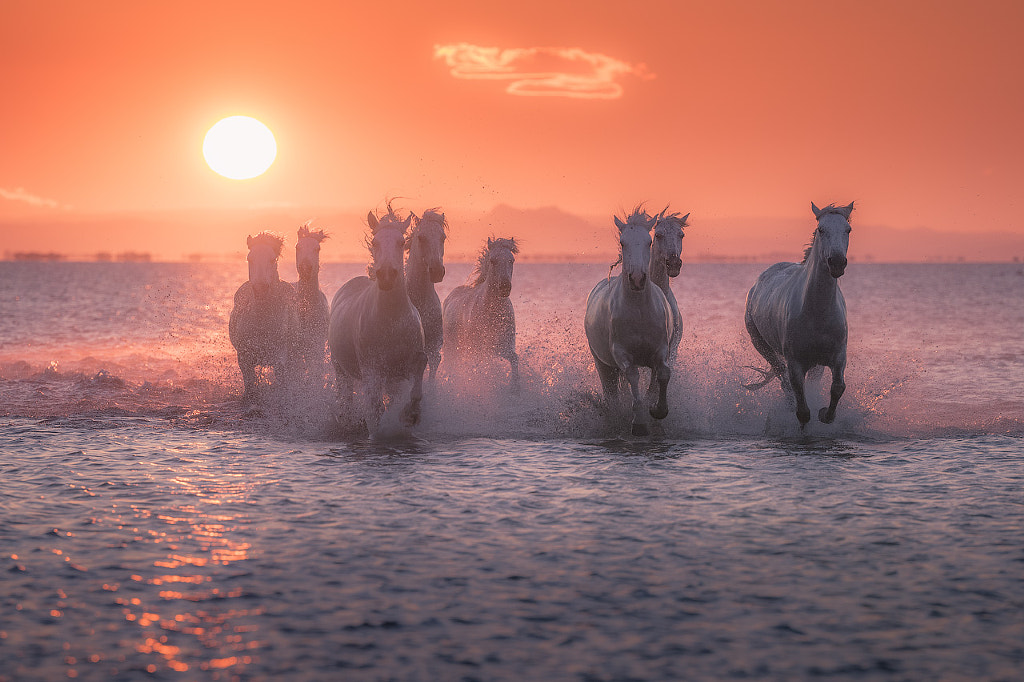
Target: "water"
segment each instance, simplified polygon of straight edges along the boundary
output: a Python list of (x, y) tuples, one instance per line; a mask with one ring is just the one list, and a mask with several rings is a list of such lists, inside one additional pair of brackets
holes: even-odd
[[(380, 442), (337, 429), (329, 385), (270, 393), (262, 412), (242, 410), (240, 377), (225, 334), (231, 294), (245, 270), (241, 265), (0, 263), (0, 679), (484, 679), (488, 680), (765, 679), (1020, 679), (1024, 670), (1024, 346), (1024, 273), (1016, 265), (852, 265), (842, 281), (852, 319), (847, 389), (835, 424), (800, 430), (777, 385), (753, 394), (739, 387), (761, 363), (742, 331), (743, 298), (761, 265), (686, 265), (674, 286), (684, 318), (684, 338), (669, 394), (671, 414), (651, 438), (629, 438), (626, 417), (604, 413), (581, 326), (586, 294), (605, 265), (518, 265), (514, 292), (525, 387), (518, 398), (504, 390), (504, 366), (496, 362), (469, 379), (443, 378), (426, 398), (423, 423), (408, 436)], [(329, 294), (362, 266), (326, 265), (320, 282)], [(451, 265), (441, 295), (464, 280), (470, 266)], [(812, 409), (825, 403), (821, 385), (811, 392)]]

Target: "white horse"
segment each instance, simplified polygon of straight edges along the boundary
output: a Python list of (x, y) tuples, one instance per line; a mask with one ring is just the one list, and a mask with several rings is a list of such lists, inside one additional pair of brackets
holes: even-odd
[(251, 404), (256, 401), (257, 366), (272, 367), (277, 384), (289, 381), (293, 370), (295, 350), (295, 332), (299, 323), (293, 288), (289, 283), (281, 281), (278, 274), (278, 262), (284, 239), (267, 231), (247, 238), (249, 280), (240, 286), (234, 296), (234, 302), (229, 319), (229, 338), (237, 353), (237, 359), (244, 382), (244, 401)]
[(442, 306), (434, 285), (441, 282), (445, 276), (444, 249), (448, 226), (444, 215), (435, 208), (424, 211), (421, 218), (413, 215), (413, 228), (407, 239), (408, 257), (406, 263), (406, 277), (409, 296), (420, 314), (429, 369), (429, 378), (433, 382), (441, 357), (441, 348), (443, 339), (442, 324)]
[(476, 357), (498, 356), (510, 362), (510, 381), (512, 392), (518, 392), (520, 385), (518, 356), (516, 352), (516, 326), (514, 309), (510, 298), (515, 257), (519, 250), (517, 242), (511, 238), (489, 238), (481, 251), (470, 283), (457, 287), (449, 293), (443, 304), (444, 356), (449, 373), (467, 356)]
[(379, 219), (371, 212), (367, 216), (371, 232), (367, 239), (371, 260), (368, 270), (369, 275), (352, 278), (338, 290), (332, 301), (328, 337), (331, 359), (336, 372), (339, 398), (343, 408), (350, 408), (356, 380), (361, 383), (369, 408), (371, 434), (375, 432), (385, 409), (385, 398), (389, 406), (397, 403), (403, 386), (411, 381), (410, 399), (401, 412), (402, 420), (408, 427), (419, 422), (422, 383), (426, 360), (420, 316), (408, 296), (403, 263), (407, 230), (412, 218), (401, 219), (388, 205), (388, 213)]
[(295, 264), (299, 279), (294, 285), (299, 320), (297, 338), (299, 357), (307, 373), (316, 373), (317, 378), (322, 378), (322, 369), (326, 355), (326, 348), (329, 308), (327, 300), (319, 285), (320, 256), (321, 244), (328, 236), (323, 230), (311, 231), (308, 222), (298, 229), (295, 251)]
[[(668, 360), (673, 321), (670, 306), (661, 288), (650, 283), (649, 274), (652, 245), (651, 231), (658, 219), (647, 216), (638, 206), (623, 223), (616, 215), (614, 219), (620, 235), (620, 255), (623, 271), (620, 275), (600, 280), (588, 296), (585, 320), (585, 330), (607, 403), (617, 405), (620, 374), (624, 374), (630, 385), (632, 397), (632, 419), (631, 430), (634, 435), (645, 435), (649, 432), (646, 411), (655, 419), (662, 419), (668, 414), (667, 388), (671, 375)], [(658, 403), (647, 410), (639, 385), (639, 370), (641, 366), (651, 368), (653, 382), (656, 378), (659, 386)]]
[(806, 372), (817, 366), (830, 367), (832, 378), (829, 406), (818, 411), (819, 421), (833, 423), (837, 405), (845, 390), (844, 374), (847, 358), (847, 318), (845, 301), (837, 280), (845, 273), (851, 228), (849, 221), (854, 206), (852, 202), (845, 207), (827, 206), (820, 210), (812, 202), (811, 207), (817, 221), (817, 228), (801, 263), (776, 263), (761, 273), (746, 298), (745, 324), (754, 347), (770, 363), (771, 371), (753, 368), (764, 376), (763, 381), (745, 386), (753, 391), (779, 376), (785, 391), (792, 391), (796, 401), (796, 415), (802, 427), (810, 421), (810, 411), (805, 398), (804, 384)]
[(682, 243), (689, 213), (682, 216), (677, 212), (667, 214), (667, 206), (657, 218), (651, 255), (649, 276), (651, 281), (659, 287), (665, 295), (672, 313), (673, 330), (670, 342), (670, 365), (674, 365), (682, 333), (682, 320), (676, 298), (671, 288), (670, 278), (676, 278), (680, 273), (682, 263), (681, 259)]

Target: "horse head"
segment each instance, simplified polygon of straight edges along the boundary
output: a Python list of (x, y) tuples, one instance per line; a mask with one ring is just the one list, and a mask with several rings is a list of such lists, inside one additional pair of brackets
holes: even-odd
[(636, 291), (641, 291), (646, 287), (648, 278), (652, 246), (651, 230), (657, 225), (658, 218), (648, 216), (639, 206), (627, 218), (625, 223), (615, 215), (614, 220), (619, 232), (620, 253), (624, 275), (630, 288)]
[(488, 238), (486, 245), (482, 251), (477, 266), (478, 275), (477, 283), (484, 281), (491, 292), (502, 298), (506, 298), (511, 294), (515, 256), (519, 251), (518, 244), (514, 238)]
[(816, 251), (818, 259), (826, 265), (830, 274), (834, 279), (843, 276), (848, 263), (847, 254), (851, 229), (849, 221), (854, 206), (853, 202), (843, 207), (836, 207), (833, 203), (820, 209), (812, 201), (811, 206), (818, 224), (808, 255)]
[(442, 282), (445, 275), (444, 256), (445, 241), (447, 237), (447, 225), (444, 214), (436, 209), (429, 209), (423, 212), (422, 217), (417, 217), (413, 213), (414, 227), (407, 240), (410, 258), (418, 258), (426, 269), (432, 283)]
[(283, 238), (272, 233), (264, 231), (254, 236), (247, 236), (247, 244), (249, 251), (247, 256), (249, 275), (249, 280), (256, 298), (263, 298), (270, 290), (273, 284), (279, 281), (278, 268), (278, 262), (284, 242)]
[(668, 206), (657, 217), (657, 221), (655, 226), (652, 258), (663, 259), (669, 277), (675, 278), (679, 275), (682, 263), (681, 259), (682, 243), (684, 235), (683, 228), (688, 226), (687, 221), (689, 213), (681, 217), (678, 212), (667, 214)]
[(371, 256), (371, 263), (368, 269), (368, 273), (382, 291), (390, 291), (404, 276), (404, 256), (406, 241), (406, 233), (412, 220), (411, 214), (403, 220), (388, 206), (388, 214), (379, 219), (372, 212), (368, 212), (368, 221), (371, 231), (367, 243)]
[(298, 229), (295, 251), (295, 264), (300, 279), (305, 280), (313, 279), (319, 271), (321, 242), (329, 237), (323, 230), (310, 231), (308, 221)]

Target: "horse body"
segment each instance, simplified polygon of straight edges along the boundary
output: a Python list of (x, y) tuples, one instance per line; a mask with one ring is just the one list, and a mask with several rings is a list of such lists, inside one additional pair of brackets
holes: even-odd
[(455, 369), (465, 357), (502, 357), (510, 363), (511, 387), (514, 392), (519, 390), (519, 361), (516, 349), (516, 327), (514, 307), (510, 299), (515, 255), (519, 251), (515, 239), (489, 238), (479, 257), (474, 282), (454, 288), (446, 298), (443, 305), (443, 330), (445, 341), (445, 362)]
[(819, 421), (833, 423), (837, 405), (845, 390), (844, 374), (846, 365), (848, 332), (845, 300), (837, 280), (845, 273), (850, 230), (849, 220), (854, 204), (843, 207), (828, 206), (821, 210), (812, 203), (812, 209), (818, 222), (811, 246), (807, 249), (803, 263), (776, 263), (762, 273), (749, 292), (746, 301), (745, 324), (755, 349), (770, 363), (771, 371), (758, 370), (765, 376), (764, 381), (746, 386), (752, 389), (760, 388), (778, 376), (785, 390), (792, 392), (796, 401), (796, 415), (802, 427), (810, 420), (810, 411), (806, 401), (804, 386), (806, 372), (817, 366), (829, 367), (832, 375), (829, 407), (819, 410)]
[(273, 367), (276, 382), (288, 381), (292, 372), (296, 347), (295, 336), (298, 320), (294, 291), (291, 285), (279, 279), (277, 265), (283, 242), (281, 237), (264, 232), (248, 238), (249, 252), (248, 256), (249, 280), (241, 285), (235, 293), (229, 320), (229, 339), (235, 349), (244, 384), (243, 400), (248, 404), (256, 401), (257, 367)]
[(441, 301), (435, 289), (435, 284), (442, 282), (445, 274), (444, 259), (444, 246), (447, 235), (447, 224), (443, 213), (438, 213), (436, 209), (429, 209), (419, 218), (413, 214), (414, 226), (407, 240), (408, 256), (406, 263), (406, 276), (409, 298), (420, 314), (424, 338), (424, 349), (428, 360), (430, 381), (434, 380), (440, 360), (443, 337)]
[[(635, 436), (648, 434), (647, 412), (656, 419), (663, 419), (667, 414), (667, 387), (672, 373), (668, 363), (673, 321), (669, 302), (660, 287), (652, 285), (649, 278), (652, 242), (650, 231), (658, 219), (647, 216), (638, 207), (623, 223), (617, 216), (614, 221), (619, 229), (623, 269), (622, 274), (599, 281), (588, 296), (585, 319), (585, 330), (606, 399), (609, 403), (618, 403), (619, 375), (624, 375), (629, 383), (632, 396), (632, 432)], [(646, 411), (639, 385), (639, 367), (650, 367), (653, 381), (658, 380), (658, 403)]]
[(353, 278), (339, 289), (332, 300), (328, 336), (331, 358), (336, 371), (339, 396), (344, 408), (350, 405), (355, 382), (361, 382), (370, 410), (371, 432), (376, 429), (385, 407), (385, 397), (391, 403), (395, 403), (404, 384), (412, 382), (409, 401), (403, 409), (402, 419), (409, 426), (419, 422), (423, 374), (426, 364), (423, 336), (419, 314), (409, 299), (405, 279), (403, 263), (405, 236), (411, 217), (403, 221), (389, 207), (388, 214), (379, 220), (371, 212), (368, 217), (372, 234), (369, 243), (372, 261), (369, 270), (370, 275)]
[(295, 261), (299, 279), (294, 285), (298, 317), (297, 338), (299, 358), (307, 371), (322, 374), (322, 368), (326, 355), (326, 347), (329, 313), (329, 306), (326, 298), (319, 285), (320, 254), (321, 242), (328, 237), (322, 230), (310, 231), (308, 223), (299, 228), (297, 237)]

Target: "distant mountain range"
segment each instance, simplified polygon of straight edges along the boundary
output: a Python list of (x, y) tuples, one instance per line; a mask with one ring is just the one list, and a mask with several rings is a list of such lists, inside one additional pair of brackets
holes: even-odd
[[(366, 214), (352, 211), (276, 208), (245, 211), (180, 211), (84, 216), (64, 214), (0, 221), (0, 255), (11, 260), (16, 254), (59, 254), (66, 259), (94, 260), (120, 253), (150, 254), (153, 260), (205, 260), (241, 258), (245, 253), (245, 236), (266, 229), (285, 235), (288, 245), (294, 244), (295, 230), (308, 219), (331, 234), (321, 255), (324, 261), (364, 261), (367, 256), (363, 236), (366, 231)], [(473, 260), (488, 236), (517, 238), (521, 244), (520, 261), (567, 261), (602, 262), (616, 257), (617, 241), (612, 216), (581, 216), (552, 207), (522, 209), (500, 204), (487, 212), (447, 211), (450, 233), (445, 256), (451, 262)], [(1000, 262), (1024, 260), (1024, 235), (1006, 232), (952, 233), (923, 228), (901, 229), (857, 223), (855, 215), (849, 256), (853, 262)], [(683, 261), (746, 261), (769, 262), (799, 259), (814, 227), (811, 219), (749, 218), (704, 218), (694, 214), (685, 233)]]

